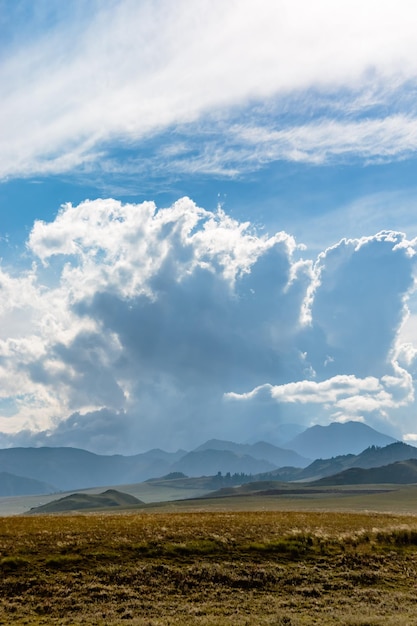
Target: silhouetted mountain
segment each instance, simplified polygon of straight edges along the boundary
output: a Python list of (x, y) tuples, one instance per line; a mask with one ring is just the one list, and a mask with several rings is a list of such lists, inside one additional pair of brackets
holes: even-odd
[(9, 496), (36, 495), (53, 493), (57, 491), (56, 487), (40, 481), (11, 474), (7, 472), (0, 472), (0, 497)]
[(356, 467), (347, 469), (340, 473), (321, 479), (309, 484), (316, 485), (333, 485), (376, 484), (410, 484), (417, 483), (417, 459), (410, 459), (405, 461), (400, 461), (387, 465), (366, 469)]
[(400, 461), (417, 458), (417, 448), (401, 442), (397, 442), (381, 448), (374, 446), (369, 447), (357, 455), (352, 454), (339, 456), (327, 459), (318, 459), (305, 468), (287, 467), (276, 469), (265, 473), (261, 473), (253, 477), (259, 480), (276, 480), (286, 482), (299, 481), (297, 482), (317, 480), (324, 477), (332, 476), (352, 467), (368, 468), (379, 467)]
[(248, 455), (240, 455), (228, 450), (217, 450), (209, 449), (207, 450), (193, 451), (187, 454), (171, 466), (171, 471), (175, 471), (182, 472), (188, 476), (195, 477), (204, 475), (209, 476), (215, 475), (219, 472), (224, 473), (236, 473), (255, 474), (273, 469), (274, 465), (268, 461), (264, 460), (256, 459)]
[(315, 461), (309, 466), (298, 473), (296, 480), (300, 480), (325, 477), (337, 474), (347, 469), (355, 467), (365, 469), (379, 467), (400, 461), (411, 459), (417, 459), (417, 448), (401, 442), (396, 442), (387, 446), (380, 448), (373, 446), (365, 450), (358, 455), (345, 455), (325, 460), (319, 459)]
[(351, 467), (355, 466), (365, 468), (377, 467), (398, 461), (400, 461), (417, 458), (417, 447), (398, 441), (383, 447), (371, 446), (356, 456), (356, 459), (354, 463), (350, 465)]
[(113, 489), (109, 489), (101, 494), (92, 494), (78, 493), (72, 494), (38, 507), (31, 509), (30, 513), (52, 513), (73, 511), (84, 510), (110, 508), (114, 507), (125, 508), (143, 503), (142, 501), (133, 496)]
[(27, 477), (39, 481), (48, 483), (52, 482), (58, 490), (68, 490), (99, 486), (123, 484), (138, 482), (154, 476), (166, 474), (170, 471), (171, 465), (183, 455), (183, 451), (172, 453), (156, 450), (132, 456), (112, 455), (113, 456), (99, 455), (81, 449), (65, 447), (59, 448), (12, 448), (0, 450), (0, 471)]
[(268, 461), (276, 467), (293, 466), (300, 467), (304, 467), (310, 463), (311, 459), (304, 458), (292, 450), (281, 448), (263, 441), (252, 444), (243, 444), (215, 439), (211, 439), (195, 449), (194, 452), (206, 450), (213, 450), (222, 451), (227, 450), (235, 453), (238, 455), (249, 455), (255, 459)]
[[(300, 472), (298, 472), (296, 480), (313, 479), (331, 475), (338, 473), (352, 466), (361, 466), (355, 464), (360, 464), (360, 455), (355, 455), (352, 454), (348, 455), (342, 455), (328, 459), (318, 459)], [(379, 466), (377, 460), (375, 466)], [(383, 460), (380, 465), (384, 464)]]
[(267, 472), (258, 474), (252, 478), (257, 481), (270, 481), (268, 480), (283, 482), (292, 482), (298, 480), (304, 471), (303, 468), (288, 466), (289, 467), (284, 467)]
[(369, 446), (385, 446), (395, 442), (395, 439), (387, 435), (383, 434), (368, 426), (360, 422), (350, 421), (343, 423), (334, 422), (326, 426), (321, 426), (317, 425), (309, 428), (288, 442), (285, 447), (292, 450), (305, 457), (313, 459), (328, 458), (341, 455), (352, 454), (357, 454)]
[[(133, 456), (111, 455), (98, 455), (84, 450), (73, 448), (12, 448), (0, 450), (0, 472), (44, 483), (33, 487), (37, 493), (49, 493), (54, 490), (68, 491), (93, 487), (134, 483), (180, 471), (190, 477), (211, 476), (218, 474), (243, 474), (284, 481), (297, 481), (312, 480), (335, 474), (351, 467), (369, 468), (417, 457), (417, 448), (400, 442), (393, 443), (382, 448), (370, 447), (358, 455), (343, 455), (328, 459), (319, 459), (304, 468), (307, 460), (290, 450), (281, 449), (266, 442), (259, 442), (255, 444), (239, 444), (217, 440), (210, 440), (192, 452), (186, 453), (182, 450), (172, 453), (157, 449)], [(35, 491), (30, 491), (28, 482), (26, 487), (5, 487), (7, 495), (21, 493), (27, 495)], [(299, 467), (291, 467), (294, 463)]]

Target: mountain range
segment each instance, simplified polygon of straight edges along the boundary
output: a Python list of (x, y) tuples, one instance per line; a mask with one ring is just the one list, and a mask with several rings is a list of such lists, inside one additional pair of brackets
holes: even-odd
[[(193, 477), (223, 473), (233, 473), (256, 474), (269, 471), (283, 466), (289, 462), (296, 463), (303, 467), (308, 464), (308, 460), (293, 452), (275, 447), (269, 444), (244, 445), (225, 442), (222, 447), (218, 441), (218, 449), (200, 449), (188, 453), (182, 450), (172, 453), (165, 452), (157, 449), (133, 456), (113, 455), (109, 456), (96, 454), (76, 448), (12, 448), (0, 450), (0, 472), (6, 472), (8, 476), (26, 476), (40, 483), (48, 483), (41, 492), (39, 484), (37, 493), (50, 493), (56, 491), (66, 491), (91, 487), (127, 484), (139, 482), (173, 472), (180, 472)], [(7, 495), (27, 495), (26, 487), (16, 479), (14, 494), (7, 490)], [(273, 458), (275, 462), (260, 458), (260, 450), (264, 447), (267, 458)], [(255, 456), (247, 454), (253, 447)], [(2, 490), (0, 474), (0, 495)], [(235, 451), (228, 449), (231, 445)]]
[(26, 477), (52, 485), (54, 491), (63, 491), (89, 487), (132, 483), (141, 481), (152, 476), (159, 475), (168, 472), (173, 464), (187, 452), (181, 451), (170, 453), (156, 449), (140, 454), (132, 456), (114, 455), (98, 455), (78, 448), (64, 447), (56, 448), (48, 447), (38, 448), (9, 448), (0, 450), (0, 472)]
[(373, 484), (412, 484), (417, 483), (417, 458), (402, 461), (398, 461), (381, 467), (376, 467), (365, 469), (357, 467), (353, 467), (334, 475), (317, 480), (311, 484), (320, 486), (335, 485), (350, 485)]
[(318, 459), (304, 468), (282, 468), (262, 475), (262, 479), (273, 479), (288, 482), (303, 482), (317, 480), (329, 476), (333, 476), (351, 468), (359, 468), (366, 469), (388, 465), (400, 461), (405, 461), (411, 459), (417, 459), (417, 448), (401, 442), (396, 442), (383, 447), (371, 446), (357, 455), (351, 454), (338, 456), (327, 459)]
[(284, 449), (265, 442), (258, 442), (254, 444), (240, 444), (228, 441), (212, 439), (186, 454), (172, 466), (171, 471), (179, 471), (189, 476), (213, 475), (218, 472), (227, 473), (236, 473), (255, 474), (270, 471), (276, 468), (290, 465), (298, 467), (304, 467), (309, 464), (310, 460), (301, 456), (292, 450)]
[[(212, 439), (190, 451), (167, 452), (157, 449), (131, 456), (115, 455), (101, 455), (75, 448), (12, 448), (0, 450), (0, 495), (25, 495), (29, 493), (45, 493), (135, 483), (174, 472), (180, 472), (190, 477), (211, 476), (218, 474), (243, 474), (287, 481), (313, 480), (341, 472), (351, 467), (372, 467), (410, 458), (417, 458), (417, 448), (400, 443), (365, 425), (357, 422), (349, 422), (342, 424), (331, 424), (326, 427), (312, 427), (295, 437), (290, 444), (298, 449), (280, 448), (266, 442), (247, 444)], [(358, 455), (353, 453), (309, 462), (317, 458), (316, 451), (348, 449), (367, 449)]]
[(227, 450), (235, 453), (239, 455), (249, 455), (255, 459), (267, 461), (275, 466), (286, 466), (290, 465), (298, 467), (305, 467), (315, 457), (303, 456), (298, 453), (293, 449), (289, 449), (285, 447), (278, 447), (272, 444), (263, 441), (252, 444), (242, 444), (215, 439), (211, 439), (195, 449), (194, 452), (198, 453), (202, 451), (213, 450), (222, 451)]

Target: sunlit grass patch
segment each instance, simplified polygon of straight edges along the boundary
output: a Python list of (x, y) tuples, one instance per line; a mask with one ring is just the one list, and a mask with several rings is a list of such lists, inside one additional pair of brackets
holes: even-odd
[(300, 536), (287, 536), (277, 540), (260, 542), (258, 541), (252, 542), (245, 546), (249, 551), (272, 555), (277, 554), (284, 555), (291, 558), (298, 558), (305, 555), (312, 549), (314, 542), (312, 537), (299, 535)]
[(28, 559), (18, 556), (7, 556), (0, 559), (0, 571), (6, 572), (20, 569), (27, 566), (29, 563)]
[(52, 556), (47, 557), (44, 562), (46, 567), (59, 568), (65, 568), (72, 567), (82, 564), (83, 559), (80, 555), (70, 554), (57, 554)]

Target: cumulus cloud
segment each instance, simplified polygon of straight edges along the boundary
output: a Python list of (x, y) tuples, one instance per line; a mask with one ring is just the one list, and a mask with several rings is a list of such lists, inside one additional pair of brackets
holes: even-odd
[[(201, 422), (216, 414), (226, 380), (233, 386), (260, 384), (273, 366), (278, 375), (286, 377), (287, 362), (297, 367), (298, 355), (289, 338), (300, 324), (299, 312), (311, 271), (311, 263), (293, 258), (298, 244), (286, 233), (258, 236), (247, 223), (238, 223), (220, 209), (214, 214), (198, 207), (186, 197), (168, 208), (158, 210), (153, 203), (130, 205), (111, 200), (86, 201), (77, 206), (65, 205), (52, 223), (35, 222), (27, 246), (41, 264), (33, 267), (30, 277), (33, 293), (20, 291), (28, 275), (16, 278), (15, 290), (16, 310), (27, 302), (24, 344), (19, 344), (12, 355), (4, 346), (5, 376), (20, 372), (19, 385), (24, 392), (16, 406), (14, 418), (4, 417), (1, 430), (40, 430), (52, 441), (50, 429), (69, 414), (91, 415), (104, 410), (128, 415), (137, 448), (144, 441), (154, 442), (158, 429), (169, 442), (189, 436), (193, 428), (201, 432)], [(13, 325), (9, 325), (7, 342), (16, 342)], [(254, 322), (260, 307), (264, 313)]]
[(280, 403), (298, 403), (302, 405), (320, 405), (329, 411), (332, 418), (339, 420), (363, 418), (363, 414), (369, 414), (379, 410), (385, 413), (388, 409), (397, 408), (409, 404), (414, 398), (412, 381), (410, 376), (404, 371), (398, 371), (398, 378), (393, 377), (383, 377), (379, 379), (374, 377), (358, 378), (353, 375), (340, 375), (318, 382), (311, 380), (304, 380), (277, 386), (266, 385), (256, 388), (249, 393), (237, 394), (231, 391), (225, 395), (228, 400), (252, 400), (260, 394), (267, 394), (271, 400)]
[(414, 290), (414, 242), (408, 242), (402, 233), (382, 232), (374, 236), (353, 240), (342, 240), (319, 255), (314, 267), (313, 277), (307, 289), (303, 309), (306, 326), (301, 329), (295, 340), (302, 350), (303, 357), (309, 368), (309, 378), (281, 385), (263, 385), (243, 393), (228, 392), (225, 397), (229, 400), (255, 404), (260, 393), (269, 397), (270, 403), (300, 405), (298, 416), (306, 417), (313, 412), (314, 420), (333, 419), (342, 420), (364, 418), (374, 422), (383, 421), (402, 407), (410, 406), (414, 400), (414, 386), (412, 373), (409, 369), (411, 346), (399, 340), (402, 323), (407, 316), (407, 295)]
[[(210, 118), (210, 128), (219, 131), (221, 121), (232, 115), (235, 136), (239, 135), (239, 150), (232, 144), (225, 154), (220, 143), (200, 150), (194, 158), (174, 160), (172, 166), (233, 174), (239, 171), (238, 161), (252, 168), (272, 159), (319, 161), (333, 155), (357, 154), (371, 158), (401, 155), (415, 148), (415, 118), (409, 106), (397, 115), (382, 113), (388, 102), (392, 112), (393, 93), (413, 94), (417, 70), (415, 36), (410, 2), (344, 2), (336, 4), (322, 0), (310, 6), (302, 0), (287, 2), (236, 0), (225, 2), (205, 0), (194, 6), (184, 0), (172, 3), (165, 0), (138, 2), (127, 0), (116, 3), (109, 0), (98, 3), (59, 5), (47, 12), (42, 1), (36, 13), (22, 2), (25, 27), (13, 12), (14, 42), (6, 41), (0, 63), (0, 79), (3, 89), (0, 107), (3, 129), (0, 145), (0, 177), (67, 172), (76, 168), (93, 169), (105, 161), (113, 146), (139, 145), (146, 139), (168, 129), (176, 131), (191, 124), (194, 136), (201, 120)], [(337, 114), (303, 126), (283, 117), (279, 128), (236, 125), (235, 109), (250, 106), (246, 113), (253, 116), (260, 102), (268, 102), (286, 114), (286, 99), (291, 93), (303, 108), (319, 119), (323, 112), (317, 92), (335, 94), (344, 105)], [(188, 143), (186, 128), (169, 154)], [(376, 119), (364, 120), (359, 117), (369, 114), (370, 108), (379, 108)], [(343, 110), (357, 119), (337, 120)], [(249, 156), (255, 135), (258, 143), (255, 156)]]
[[(168, 208), (157, 208), (154, 203), (124, 204), (110, 198), (63, 206), (53, 221), (34, 223), (27, 245), (34, 262), (28, 271), (1, 270), (0, 283), (4, 295), (0, 303), (0, 429), (3, 443), (69, 443), (103, 451), (133, 452), (156, 445), (171, 448), (192, 446), (211, 436), (246, 439), (272, 435), (280, 423), (357, 419), (393, 421), (414, 403), (414, 354), (409, 342), (401, 341), (401, 330), (407, 315), (407, 301), (414, 288), (415, 244), (400, 233), (384, 232), (362, 239), (343, 240), (321, 253), (317, 259), (302, 258), (306, 251), (287, 233), (258, 234), (249, 223), (240, 223), (221, 210), (210, 212), (184, 197)], [(398, 429), (411, 433), (410, 419), (406, 417)]]

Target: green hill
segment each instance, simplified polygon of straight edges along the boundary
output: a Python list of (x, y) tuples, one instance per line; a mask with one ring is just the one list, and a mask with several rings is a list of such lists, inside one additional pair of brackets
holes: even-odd
[(47, 504), (31, 509), (30, 513), (53, 513), (97, 509), (104, 509), (116, 507), (125, 508), (144, 503), (142, 501), (133, 496), (113, 489), (110, 489), (100, 494), (75, 493), (53, 501)]

